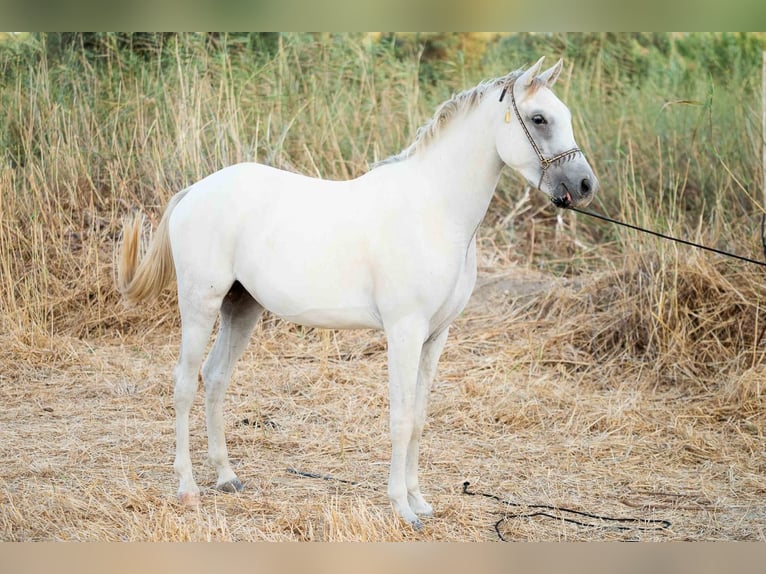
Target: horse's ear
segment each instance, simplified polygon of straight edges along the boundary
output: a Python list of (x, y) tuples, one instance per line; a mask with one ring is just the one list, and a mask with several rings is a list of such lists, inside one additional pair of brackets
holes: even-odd
[(548, 87), (551, 88), (558, 78), (562, 70), (563, 66), (563, 60), (559, 59), (557, 63), (553, 66), (539, 75), (538, 80), (543, 83)]
[(517, 80), (515, 84), (525, 89), (530, 88), (533, 84), (540, 71), (544, 57), (541, 57), (537, 62), (528, 69), (521, 74)]

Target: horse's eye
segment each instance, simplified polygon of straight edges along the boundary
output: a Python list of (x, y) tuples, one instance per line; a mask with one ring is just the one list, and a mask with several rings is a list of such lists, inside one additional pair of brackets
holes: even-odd
[(541, 115), (537, 114), (532, 117), (532, 121), (537, 125), (542, 125), (547, 124), (547, 120)]

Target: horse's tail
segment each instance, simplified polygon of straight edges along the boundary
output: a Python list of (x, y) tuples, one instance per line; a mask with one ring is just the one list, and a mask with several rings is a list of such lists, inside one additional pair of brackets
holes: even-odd
[(117, 288), (124, 298), (131, 303), (138, 303), (156, 295), (175, 278), (175, 273), (169, 235), (169, 222), (172, 212), (188, 191), (187, 189), (178, 193), (170, 200), (147, 252), (142, 258), (140, 257), (142, 228), (144, 219), (142, 215), (136, 215), (124, 222), (117, 263)]

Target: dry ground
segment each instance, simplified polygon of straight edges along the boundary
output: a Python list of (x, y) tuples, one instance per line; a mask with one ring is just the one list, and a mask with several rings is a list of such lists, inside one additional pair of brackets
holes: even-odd
[[(177, 330), (158, 328), (147, 335), (86, 341), (58, 336), (52, 356), (11, 365), (0, 374), (0, 539), (5, 540), (360, 540), (364, 541), (441, 540), (476, 541), (517, 540), (766, 540), (766, 484), (763, 431), (762, 366), (722, 375), (718, 383), (681, 386), (660, 382), (649, 366), (620, 373), (614, 365), (587, 364), (574, 352), (572, 361), (547, 360), (550, 345), (545, 326), (524, 311), (555, 292), (572, 293), (580, 287), (520, 267), (508, 266), (484, 274), (469, 308), (455, 324), (433, 388), (421, 460), (422, 484), (437, 512), (417, 533), (394, 517), (385, 494), (389, 451), (384, 346), (381, 333), (319, 331), (300, 328), (265, 318), (235, 373), (225, 409), (229, 447), (234, 466), (247, 489), (239, 496), (205, 491), (200, 509), (181, 508), (175, 501), (173, 414), (170, 374), (177, 348)], [(461, 492), (464, 480), (476, 491), (491, 493), (515, 504), (563, 507), (611, 517), (671, 521), (670, 528), (656, 529), (657, 523), (609, 522), (570, 515), (590, 527), (536, 514), (540, 508), (512, 506)], [(202, 400), (193, 411), (192, 446), (196, 475), (201, 487), (212, 485), (215, 474), (206, 462)], [(289, 472), (291, 468), (341, 479), (303, 478)]]

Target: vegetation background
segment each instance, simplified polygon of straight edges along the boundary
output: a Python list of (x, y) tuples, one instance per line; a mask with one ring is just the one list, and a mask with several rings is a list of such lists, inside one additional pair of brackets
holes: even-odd
[[(172, 507), (171, 436), (165, 432), (170, 415), (155, 406), (166, 402), (179, 322), (171, 293), (147, 308), (125, 308), (113, 286), (113, 256), (123, 217), (140, 209), (155, 224), (172, 194), (215, 170), (239, 161), (257, 161), (323, 178), (344, 179), (361, 175), (373, 162), (403, 150), (440, 102), (476, 83), (534, 62), (541, 55), (566, 60), (557, 91), (572, 110), (576, 139), (597, 171), (602, 187), (594, 209), (637, 224), (761, 259), (760, 224), (763, 208), (761, 59), (766, 40), (763, 33), (599, 33), (513, 34), (43, 33), (3, 35), (0, 46), (0, 383), (6, 404), (4, 450), (17, 463), (0, 474), (2, 539), (76, 538), (119, 539), (240, 538), (289, 539), (400, 539), (402, 530), (390, 518), (383, 498), (368, 508), (361, 498), (331, 498), (301, 514), (279, 507), (277, 526), (238, 531), (214, 512), (199, 523)], [(475, 363), (485, 355), (517, 365), (534, 365), (525, 376), (548, 382), (528, 397), (530, 407), (554, 395), (556, 407), (535, 411), (537, 433), (561, 419), (563, 436), (577, 435), (573, 404), (586, 432), (595, 424), (616, 445), (637, 428), (603, 414), (617, 392), (643, 393), (630, 412), (644, 423), (657, 402), (669, 405), (666, 422), (653, 421), (651, 435), (672, 427), (675, 439), (653, 445), (694, 446), (708, 463), (720, 454), (725, 460), (711, 472), (711, 487), (694, 491), (711, 516), (718, 516), (719, 478), (747, 500), (723, 504), (730, 509), (747, 507), (732, 530), (714, 521), (678, 534), (677, 538), (764, 538), (763, 471), (765, 321), (762, 311), (766, 293), (761, 268), (700, 253), (554, 209), (508, 170), (503, 176), (481, 232), (481, 273), (493, 303), (474, 323), (468, 316), (457, 325), (452, 364), (473, 364), (456, 376), (464, 395), (495, 403), (488, 425), (505, 436), (524, 419), (524, 397), (487, 392), (521, 375), (496, 369), (488, 380)], [(287, 325), (268, 315), (258, 335), (270, 337), (274, 355), (254, 350), (242, 369), (289, 378), (288, 358), (342, 352), (371, 363), (351, 365), (343, 377), (324, 359), (300, 380), (337, 382), (362, 370), (383, 382), (382, 348), (368, 345), (370, 334), (329, 335)], [(154, 457), (157, 491), (147, 491), (148, 476), (121, 463), (123, 486), (113, 484), (114, 459), (104, 458), (94, 476), (74, 478), (84, 461), (70, 453), (100, 451), (135, 461), (136, 442), (124, 449), (108, 444), (61, 448), (61, 468), (43, 444), (25, 457), (19, 454), (39, 424), (54, 436), (83, 427), (77, 445), (108, 436), (115, 417), (128, 426), (113, 397), (140, 397), (146, 410), (129, 415), (145, 422), (145, 437), (162, 436), (161, 452)], [(273, 423), (266, 399), (244, 398), (239, 406), (260, 424), (261, 438), (240, 439), (251, 458), (288, 423)], [(130, 493), (107, 512), (96, 495), (88, 505), (62, 494), (95, 487)], [(540, 525), (519, 535), (538, 540), (582, 535)], [(480, 529), (436, 529), (436, 539), (483, 539)], [(385, 427), (353, 452), (385, 454)], [(90, 397), (92, 418), (75, 411), (55, 422), (48, 419)], [(458, 432), (453, 420), (436, 418), (432, 434)], [(583, 462), (562, 472), (569, 482), (588, 473)], [(35, 489), (49, 492), (44, 512), (33, 504)], [(560, 399), (575, 379), (581, 399)], [(114, 517), (97, 529), (92, 513)], [(366, 519), (361, 525), (342, 522), (347, 513)], [(385, 420), (383, 401), (369, 415)], [(82, 519), (66, 522), (73, 508), (80, 508)], [(332, 417), (331, 399), (318, 399)], [(733, 487), (736, 472), (748, 478)], [(344, 442), (343, 433), (324, 440)]]

